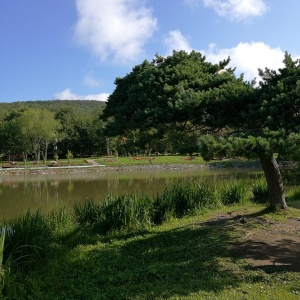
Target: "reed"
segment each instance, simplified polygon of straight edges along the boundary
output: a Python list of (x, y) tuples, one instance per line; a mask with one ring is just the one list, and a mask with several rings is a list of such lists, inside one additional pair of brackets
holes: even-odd
[(174, 217), (178, 218), (198, 212), (205, 208), (212, 208), (217, 206), (217, 201), (215, 193), (213, 188), (206, 184), (202, 185), (192, 181), (185, 181), (187, 182), (178, 183), (170, 187), (167, 187), (161, 194), (157, 195), (154, 201), (153, 206), (153, 210), (152, 217), (154, 223), (159, 224), (165, 221), (167, 221)]
[(152, 202), (149, 196), (143, 194), (133, 195), (126, 195), (111, 195), (107, 197), (105, 201), (101, 206), (101, 213), (98, 217), (98, 221), (95, 227), (99, 232), (104, 233), (117, 230), (117, 231), (124, 230), (132, 230), (149, 228), (151, 225), (151, 218), (150, 213), (152, 205)]
[(46, 253), (51, 240), (51, 233), (48, 225), (44, 218), (39, 211), (32, 213), (28, 210), (27, 213), (24, 215), (11, 221), (11, 224), (5, 225), (6, 229), (6, 235), (4, 244), (3, 263), (9, 262), (12, 266), (17, 265), (22, 268), (34, 261), (34, 259), (41, 257)]
[(245, 203), (247, 200), (248, 188), (245, 182), (240, 180), (236, 180), (238, 181), (227, 182), (221, 189), (220, 187), (220, 196), (221, 202), (225, 205), (229, 205), (241, 203)]
[(257, 177), (255, 181), (253, 182), (252, 186), (252, 190), (253, 196), (252, 200), (254, 203), (258, 203), (263, 204), (268, 203), (268, 199), (269, 195), (267, 184), (265, 178), (261, 177)]
[(49, 212), (45, 217), (53, 236), (60, 236), (67, 233), (68, 232), (74, 228), (74, 219), (73, 219), (71, 214), (67, 213), (66, 209), (64, 208), (60, 208), (58, 209), (54, 209)]
[(0, 272), (2, 269), (3, 262), (4, 246), (6, 232), (6, 228), (4, 226), (0, 231), (1, 232), (0, 239)]
[(205, 183), (201, 185), (197, 183), (196, 183), (198, 186), (197, 196), (200, 202), (201, 208), (202, 209), (215, 209), (221, 206), (221, 203), (218, 197), (217, 192), (215, 187)]
[(299, 201), (300, 199), (300, 187), (298, 186), (294, 187), (292, 187), (289, 191), (288, 189), (287, 196), (288, 200), (293, 202), (294, 201)]
[(81, 225), (88, 224), (93, 224), (98, 221), (99, 217), (102, 213), (102, 205), (100, 204), (94, 203), (93, 199), (88, 198), (83, 204), (75, 203), (73, 206), (74, 217), (76, 222)]

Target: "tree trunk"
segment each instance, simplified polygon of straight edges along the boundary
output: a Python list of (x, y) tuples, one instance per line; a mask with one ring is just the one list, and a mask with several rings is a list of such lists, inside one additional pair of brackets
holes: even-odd
[(47, 153), (48, 145), (48, 141), (45, 141), (45, 149), (44, 156), (43, 161), (44, 159), (44, 164), (46, 164), (48, 152)]
[(269, 194), (270, 208), (275, 210), (280, 204), (281, 209), (286, 209), (287, 205), (285, 199), (283, 183), (282, 177), (276, 160), (274, 156), (273, 155), (269, 157), (260, 157), (260, 162), (266, 178)]

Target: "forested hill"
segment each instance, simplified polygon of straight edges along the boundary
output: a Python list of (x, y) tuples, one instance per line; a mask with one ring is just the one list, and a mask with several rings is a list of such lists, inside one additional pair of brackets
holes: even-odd
[(56, 112), (62, 108), (72, 108), (76, 114), (87, 114), (104, 109), (106, 103), (102, 101), (90, 100), (48, 100), (46, 101), (27, 101), (7, 103), (0, 103), (0, 110), (2, 113), (6, 111), (7, 112), (21, 108), (27, 107), (28, 108), (39, 108), (46, 109), (51, 111)]

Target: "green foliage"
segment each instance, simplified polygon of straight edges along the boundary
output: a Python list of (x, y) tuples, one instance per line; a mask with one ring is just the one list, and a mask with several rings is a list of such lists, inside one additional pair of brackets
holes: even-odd
[(233, 181), (231, 182), (227, 182), (220, 190), (220, 194), (221, 200), (224, 205), (230, 205), (234, 204), (243, 203), (247, 201), (247, 194), (248, 190), (247, 185), (245, 182), (241, 181)]
[(51, 231), (54, 235), (56, 234), (60, 235), (62, 232), (63, 234), (66, 229), (68, 231), (72, 226), (74, 224), (72, 216), (68, 213), (67, 212), (65, 208), (61, 208), (59, 209), (53, 209), (46, 217), (46, 221)]
[(74, 217), (76, 221), (77, 222), (81, 225), (88, 224), (93, 224), (99, 220), (103, 210), (103, 205), (101, 204), (97, 204), (91, 199), (87, 199), (83, 204), (75, 203), (73, 206)]
[(25, 215), (15, 219), (6, 225), (6, 235), (4, 251), (4, 264), (8, 261), (13, 266), (17, 265), (24, 269), (36, 259), (45, 256), (51, 240), (50, 229), (45, 219), (39, 211), (32, 213), (28, 211)]
[(298, 186), (296, 187), (294, 187), (289, 190), (287, 194), (288, 196), (288, 200), (291, 201), (299, 201), (300, 199), (300, 187)]
[[(227, 75), (219, 76), (217, 72), (227, 66), (229, 59), (215, 64), (206, 61), (205, 57), (199, 52), (174, 51), (172, 55), (164, 58), (157, 55), (152, 62), (145, 61), (133, 68), (132, 72), (123, 77), (116, 80), (116, 88), (109, 98), (102, 117), (108, 124), (106, 128), (107, 134), (111, 136), (119, 135), (138, 128), (143, 132), (152, 127), (157, 128), (163, 133), (167, 131), (176, 124), (181, 124), (183, 129), (187, 123), (196, 125), (198, 129), (207, 126), (213, 126), (221, 127), (230, 122), (241, 122), (240, 110), (245, 104), (245, 98), (251, 91), (251, 87), (243, 82), (242, 78), (237, 79), (231, 69), (227, 67)], [(216, 119), (211, 117), (217, 115)]]
[(81, 225), (88, 224), (92, 225), (97, 232), (104, 233), (111, 231), (129, 230), (146, 228), (150, 226), (150, 211), (152, 203), (150, 198), (148, 196), (140, 194), (141, 195), (111, 195), (107, 197), (103, 203), (96, 204), (90, 199), (81, 205), (79, 204), (74, 205), (74, 213), (76, 221)]
[(69, 149), (66, 155), (67, 160), (68, 158), (68, 163), (70, 163), (70, 162), (73, 157), (73, 155), (71, 151)]
[(138, 195), (110, 195), (105, 201), (102, 207), (102, 212), (95, 227), (98, 232), (105, 233), (110, 231), (121, 230), (133, 230), (149, 228), (151, 224), (151, 218), (150, 213), (152, 204), (150, 197), (142, 194)]
[[(4, 288), (0, 287), (0, 299), (170, 299), (191, 300), (214, 299), (278, 299), (293, 300), (299, 298), (300, 286), (300, 275), (299, 271), (288, 272), (289, 266), (267, 266), (255, 267), (234, 253), (235, 246), (245, 243), (245, 232), (254, 232), (263, 237), (265, 233), (266, 220), (272, 220), (278, 216), (274, 214), (261, 215), (263, 207), (259, 205), (251, 206), (247, 205), (234, 208), (234, 214), (247, 216), (248, 222), (243, 224), (230, 218), (219, 218), (229, 209), (225, 208), (216, 212), (210, 212), (206, 215), (175, 220), (167, 225), (158, 226), (152, 231), (128, 234), (127, 232), (112, 234), (106, 237), (92, 233), (81, 226), (61, 239), (56, 240), (50, 257), (40, 262), (27, 274), (12, 274), (6, 279)], [(275, 221), (277, 226), (298, 215), (298, 209), (291, 209), (281, 215), (283, 220)], [(286, 253), (287, 246), (284, 241), (276, 246), (276, 251)], [(270, 250), (265, 256), (274, 259)], [(285, 262), (289, 258), (285, 255)], [(72, 240), (72, 245), (68, 244)]]
[(105, 107), (105, 102), (93, 100), (48, 100), (46, 101), (27, 101), (7, 103), (1, 102), (0, 107), (1, 111), (9, 113), (12, 111), (22, 109), (25, 107), (28, 108), (32, 108), (45, 109), (51, 111), (55, 113), (62, 109), (69, 108), (74, 109), (75, 113), (79, 115), (85, 114), (89, 114), (97, 110), (101, 109)]
[(154, 201), (153, 206), (153, 211), (152, 216), (154, 224), (159, 224), (172, 218), (176, 217), (182, 217), (188, 214), (193, 214), (200, 211), (205, 208), (213, 208), (217, 206), (217, 201), (215, 193), (213, 188), (205, 184), (201, 185), (195, 182), (184, 182), (182, 183), (178, 183), (170, 187), (167, 187), (161, 194), (157, 195)]
[(214, 159), (219, 159), (217, 160), (223, 159), (231, 155), (232, 149), (232, 143), (231, 143), (226, 139), (222, 137), (216, 137), (212, 135), (206, 134), (207, 135), (203, 135), (200, 139), (199, 151), (204, 160), (208, 161)]
[[(1, 233), (0, 238), (0, 273), (2, 269), (3, 259), (4, 249), (5, 239), (6, 231), (5, 227), (0, 230)], [(1, 273), (0, 275), (1, 277)]]
[(259, 177), (253, 182), (252, 186), (253, 198), (253, 202), (258, 203), (264, 203), (264, 204), (268, 203), (269, 195), (267, 184), (265, 178), (261, 177)]

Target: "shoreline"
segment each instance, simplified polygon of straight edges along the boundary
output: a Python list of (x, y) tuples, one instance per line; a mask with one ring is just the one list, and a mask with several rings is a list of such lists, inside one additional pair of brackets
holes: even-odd
[[(225, 162), (210, 162), (202, 164), (193, 164), (189, 163), (179, 164), (153, 164), (129, 165), (117, 166), (95, 165), (79, 165), (45, 166), (35, 167), (31, 166), (25, 167), (0, 168), (0, 176), (36, 175), (37, 174), (61, 174), (89, 172), (94, 171), (94, 172), (121, 171), (149, 170), (192, 169), (204, 169), (237, 168), (261, 168), (260, 163), (257, 161), (243, 162), (233, 161)], [(278, 164), (281, 169), (294, 169), (298, 167), (298, 162), (284, 161), (279, 161)]]
[(30, 167), (32, 166), (24, 167), (0, 168), (0, 176), (12, 176), (23, 175), (46, 174), (50, 174), (77, 173), (88, 172), (95, 171), (93, 172), (122, 171), (145, 170), (153, 169), (151, 170), (185, 169), (207, 169), (230, 168), (260, 168), (259, 162), (213, 162), (215, 163), (195, 164), (157, 164), (131, 165), (117, 166), (95, 165), (85, 165), (71, 166), (67, 165), (63, 166), (52, 166)]

